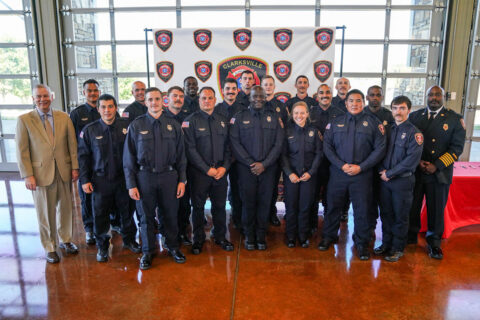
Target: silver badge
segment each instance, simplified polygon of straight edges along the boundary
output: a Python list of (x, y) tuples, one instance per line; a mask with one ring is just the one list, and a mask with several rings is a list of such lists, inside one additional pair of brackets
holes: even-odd
[(267, 122), (271, 122), (271, 117), (269, 116), (267, 116)]
[(172, 127), (169, 123), (167, 126), (167, 130), (170, 131), (172, 131), (173, 128)]
[(224, 129), (225, 125), (225, 124), (222, 120), (221, 122), (221, 125)]
[(127, 128), (123, 128), (123, 131), (122, 129), (123, 134), (127, 134), (127, 130), (128, 132)]
[(401, 139), (405, 139), (406, 135), (405, 131), (403, 134), (402, 132)]

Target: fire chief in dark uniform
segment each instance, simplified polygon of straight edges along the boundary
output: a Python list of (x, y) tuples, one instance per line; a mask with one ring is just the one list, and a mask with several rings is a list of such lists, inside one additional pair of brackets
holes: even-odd
[(408, 239), (408, 243), (416, 243), (418, 231), (420, 230), (420, 214), (424, 196), (426, 200), (428, 223), (428, 229), (426, 236), (428, 253), (431, 258), (442, 259), (441, 240), (444, 230), (444, 212), (453, 175), (453, 164), (458, 158), (463, 150), (466, 132), (462, 116), (444, 106), (445, 93), (442, 87), (434, 86), (427, 90), (427, 107), (410, 114), (409, 119), (423, 134), (425, 141), (420, 163), (416, 172), (416, 182), (414, 192), (414, 198), (410, 215), (410, 223)]
[(266, 250), (265, 239), (267, 228), (274, 182), (277, 168), (277, 161), (281, 153), (284, 135), (283, 124), (275, 112), (265, 109), (266, 97), (265, 91), (260, 86), (254, 86), (250, 94), (250, 105), (248, 109), (240, 112), (231, 119), (232, 126), (230, 133), (230, 138), (233, 152), (238, 164), (238, 170), (240, 181), (241, 196), (243, 204), (242, 221), (244, 232), (246, 237), (245, 246), (247, 250), (255, 250), (255, 241), (258, 250)]

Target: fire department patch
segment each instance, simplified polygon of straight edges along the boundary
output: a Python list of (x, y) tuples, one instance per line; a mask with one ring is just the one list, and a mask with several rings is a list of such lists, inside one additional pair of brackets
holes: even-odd
[(379, 130), (383, 136), (385, 133), (385, 129), (383, 125), (381, 124), (378, 125)]
[(329, 28), (320, 28), (315, 30), (314, 34), (315, 38), (315, 42), (320, 49), (324, 51), (330, 46), (333, 40), (333, 30)]
[(290, 77), (291, 73), (292, 66), (291, 62), (283, 60), (275, 62), (274, 63), (274, 73), (278, 80), (282, 82), (283, 83), (284, 82)]
[(157, 63), (157, 69), (156, 67), (158, 77), (162, 80), (162, 81), (167, 82), (170, 80), (173, 75), (174, 70), (174, 66), (172, 62), (166, 61), (162, 61)]
[(252, 38), (252, 34), (251, 30), (247, 29), (238, 29), (234, 31), (233, 32), (233, 36), (235, 45), (242, 51), (246, 49), (251, 43)]
[[(240, 79), (243, 72), (247, 70), (252, 71), (254, 76), (255, 84), (253, 85), (260, 85), (260, 79), (264, 76), (268, 74), (268, 66), (267, 62), (259, 58), (251, 56), (233, 56), (219, 62), (217, 66), (217, 80), (219, 91), (221, 93), (224, 83), (227, 78), (231, 78), (236, 80), (239, 89), (241, 89)], [(223, 92), (222, 97), (223, 99)]]
[(199, 61), (195, 63), (195, 73), (198, 79), (202, 81), (202, 82), (206, 82), (210, 77), (212, 73), (212, 63), (208, 61)]
[(418, 144), (418, 145), (422, 145), (424, 140), (423, 135), (424, 134), (418, 133), (415, 134), (415, 139)]
[(279, 49), (283, 51), (287, 49), (290, 45), (292, 41), (293, 37), (293, 31), (289, 29), (278, 29), (273, 32), (273, 34), (275, 43)]
[(155, 40), (158, 47), (164, 52), (168, 50), (172, 44), (173, 40), (173, 36), (171, 31), (167, 30), (159, 30), (155, 32)]
[(210, 30), (204, 29), (200, 29), (195, 31), (194, 31), (193, 35), (195, 44), (200, 50), (204, 51), (210, 46), (212, 38), (212, 33)]
[(321, 82), (325, 82), (331, 76), (332, 72), (332, 63), (329, 61), (324, 60), (320, 60), (320, 61), (315, 62), (313, 66), (315, 77)]
[(287, 92), (278, 92), (274, 94), (274, 96), (275, 98), (283, 103), (285, 103), (291, 98), (291, 94)]

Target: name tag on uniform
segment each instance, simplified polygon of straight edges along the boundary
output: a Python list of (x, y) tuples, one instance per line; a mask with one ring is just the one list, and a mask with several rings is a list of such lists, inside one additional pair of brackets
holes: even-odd
[(344, 124), (337, 124), (337, 127), (344, 127)]
[(248, 124), (251, 122), (248, 120), (244, 121), (243, 120), (243, 124)]
[(149, 133), (149, 131), (140, 131), (139, 133), (143, 135), (145, 135)]
[(198, 130), (203, 132), (204, 130), (205, 132), (206, 128), (198, 128)]
[(86, 118), (81, 118), (81, 121), (88, 121), (88, 117)]
[(293, 136), (289, 136), (288, 139), (293, 139), (295, 137)]
[(95, 138), (98, 140), (103, 139), (103, 136), (96, 136)]

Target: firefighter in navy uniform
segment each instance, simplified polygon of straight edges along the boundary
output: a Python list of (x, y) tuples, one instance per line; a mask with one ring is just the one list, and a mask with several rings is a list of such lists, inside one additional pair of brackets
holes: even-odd
[[(247, 108), (247, 107), (237, 101), (238, 91), (238, 86), (236, 80), (228, 77), (223, 84), (222, 92), (224, 97), (224, 101), (216, 105), (214, 112), (219, 114), (228, 119), (228, 124), (230, 127), (230, 119), (237, 113)], [(242, 207), (242, 203), (240, 195), (239, 181), (237, 169), (237, 162), (233, 159), (230, 166), (230, 170), (228, 170), (228, 178), (229, 184), (228, 199), (230, 203), (232, 216), (232, 221), (235, 228), (241, 231)]]
[(354, 240), (358, 256), (362, 260), (367, 260), (371, 257), (368, 250), (369, 236), (368, 212), (371, 204), (372, 194), (372, 183), (374, 167), (383, 159), (386, 149), (386, 143), (384, 127), (377, 119), (368, 115), (363, 111), (364, 103), (364, 96), (361, 91), (353, 89), (346, 95), (346, 102), (348, 113), (333, 120), (326, 127), (324, 138), (324, 153), (331, 163), (330, 170), (330, 178), (327, 191), (328, 210), (324, 217), (323, 232), (323, 238), (317, 248), (323, 251), (328, 249), (331, 244), (338, 239), (338, 232), (342, 210), (348, 193), (353, 204), (354, 218)]
[(192, 76), (189, 76), (184, 79), (184, 86), (183, 91), (185, 95), (184, 98), (184, 104), (182, 108), (187, 111), (189, 115), (190, 114), (198, 110), (199, 110), (198, 91), (198, 83), (197, 79)]
[(146, 104), (148, 108), (147, 114), (139, 117), (130, 124), (124, 146), (123, 161), (126, 183), (131, 198), (136, 200), (137, 208), (141, 218), (142, 257), (140, 261), (140, 269), (145, 270), (150, 268), (156, 248), (155, 225), (155, 208), (159, 206), (164, 226), (168, 251), (176, 263), (184, 263), (186, 259), (179, 249), (179, 244), (177, 240), (178, 232), (178, 223), (177, 219), (178, 201), (184, 194), (186, 179), (186, 161), (184, 149), (184, 140), (180, 125), (173, 119), (164, 115), (162, 107), (163, 103), (162, 94), (158, 88), (150, 88), (145, 91)]
[(387, 152), (385, 157), (378, 169), (378, 175), (381, 179), (380, 188), (380, 212), (382, 224), (382, 244), (373, 250), (376, 255), (385, 255), (384, 260), (391, 262), (396, 262), (402, 257), (407, 240), (409, 214), (413, 199), (413, 189), (415, 181), (415, 170), (419, 163), (423, 148), (423, 134), (407, 119), (411, 109), (411, 101), (405, 96), (399, 96), (393, 99), (391, 106), (394, 122), (387, 131)]
[[(98, 120), (100, 116), (97, 110), (97, 101), (101, 93), (99, 89), (99, 83), (93, 79), (88, 79), (83, 84), (83, 94), (86, 99), (86, 103), (82, 104), (71, 111), (70, 116), (75, 129), (76, 136), (78, 141), (83, 128), (88, 124)], [(78, 190), (81, 203), (82, 220), (86, 234), (86, 243), (90, 245), (95, 244), (94, 227), (92, 207), (92, 194), (86, 194), (83, 190), (79, 179), (78, 186)]]
[(122, 117), (128, 119), (130, 123), (137, 117), (146, 113), (148, 108), (145, 105), (145, 98), (144, 94), (145, 94), (146, 87), (144, 83), (140, 81), (135, 81), (132, 85), (132, 94), (134, 97), (135, 101), (126, 107), (122, 113)]
[(348, 79), (344, 77), (338, 79), (336, 83), (335, 88), (337, 90), (337, 94), (332, 100), (332, 104), (341, 110), (345, 113), (348, 113), (345, 102), (346, 96), (346, 95), (349, 91), (351, 88), (349, 79)]
[(226, 229), (226, 209), (225, 211), (228, 184), (226, 174), (229, 169), (231, 160), (231, 154), (228, 136), (228, 119), (217, 113), (214, 113), (215, 103), (215, 90), (210, 87), (203, 87), (199, 93), (200, 110), (185, 119), (182, 125), (185, 135), (186, 155), (189, 163), (187, 173), (192, 195), (193, 213), (192, 217), (193, 231), (193, 237), (192, 254), (200, 254), (206, 237), (204, 229), (204, 209), (207, 198), (210, 197), (212, 218), (213, 222), (215, 243), (227, 251), (233, 251), (233, 245), (225, 239)]
[[(311, 125), (315, 127), (319, 131), (322, 141), (327, 124), (337, 117), (342, 115), (345, 113), (333, 105), (332, 104), (332, 89), (326, 84), (322, 84), (318, 87), (317, 94), (317, 98), (318, 104), (311, 107), (310, 112), (310, 119)], [(318, 226), (318, 209), (319, 211), (318, 197), (321, 198), (325, 214), (327, 210), (327, 201), (326, 192), (330, 173), (329, 172), (330, 163), (326, 157), (322, 157), (322, 159), (318, 169), (316, 182), (315, 199), (312, 205), (310, 213), (310, 222), (311, 232), (312, 236), (317, 230)]]
[(286, 215), (285, 213), (287, 245), (290, 249), (295, 246), (297, 237), (302, 248), (306, 248), (310, 245), (308, 238), (310, 234), (311, 226), (309, 219), (310, 212), (315, 196), (317, 173), (323, 154), (319, 132), (314, 126), (309, 123), (309, 109), (305, 102), (297, 102), (292, 108), (292, 120), (288, 121), (285, 130), (285, 141), (282, 154), (282, 167), (284, 174)]
[(98, 250), (97, 257), (97, 262), (107, 262), (110, 237), (108, 233), (110, 226), (109, 214), (112, 210), (119, 215), (121, 222), (121, 231), (124, 247), (138, 254), (141, 250), (135, 239), (137, 231), (133, 217), (133, 212), (129, 212), (129, 199), (124, 177), (122, 156), (124, 143), (129, 123), (127, 119), (117, 118), (117, 103), (113, 96), (105, 94), (98, 98), (98, 108), (101, 118), (85, 126), (80, 135), (78, 155), (80, 170), (80, 180), (84, 193), (92, 195), (94, 230)]
[(255, 244), (258, 250), (266, 250), (265, 238), (266, 234), (278, 159), (282, 150), (284, 133), (283, 124), (274, 111), (265, 110), (266, 95), (264, 90), (259, 86), (254, 86), (251, 91), (250, 97), (251, 103), (249, 109), (240, 112), (231, 119), (230, 139), (233, 153), (238, 163), (237, 169), (239, 174), (242, 203), (242, 223), (245, 235), (245, 246), (247, 250), (255, 250)]
[(246, 108), (248, 108), (250, 104), (250, 93), (252, 88), (255, 84), (255, 80), (253, 72), (249, 70), (246, 70), (242, 72), (240, 79), (241, 89), (239, 93), (238, 94), (236, 101), (241, 104)]
[(426, 237), (428, 253), (431, 258), (442, 259), (441, 239), (444, 231), (444, 212), (453, 175), (453, 164), (463, 151), (466, 132), (462, 116), (444, 106), (445, 94), (444, 89), (436, 85), (427, 90), (427, 107), (411, 113), (408, 119), (423, 133), (425, 142), (421, 159), (416, 172), (416, 181), (414, 191), (414, 198), (410, 215), (410, 223), (407, 243), (417, 243), (417, 236), (420, 229), (420, 213), (424, 195), (426, 199), (428, 227)]
[(287, 100), (286, 105), (288, 112), (291, 112), (292, 106), (297, 102), (302, 101), (306, 103), (309, 108), (310, 109), (313, 105), (317, 104), (316, 100), (312, 97), (308, 96), (309, 80), (305, 75), (300, 75), (296, 78), (295, 83), (295, 87), (297, 91), (296, 96)]
[[(267, 101), (264, 108), (276, 112), (278, 116), (284, 124), (287, 123), (289, 115), (288, 111), (284, 103), (275, 98), (274, 94), (275, 92), (275, 82), (273, 76), (267, 75), (262, 78), (261, 83), (262, 88), (265, 90), (267, 97)], [(279, 158), (279, 165), (276, 174), (271, 206), (269, 220), (271, 225), (275, 226), (279, 226), (282, 224), (278, 218), (276, 205), (278, 197), (278, 186), (282, 170), (281, 169), (281, 158)]]

